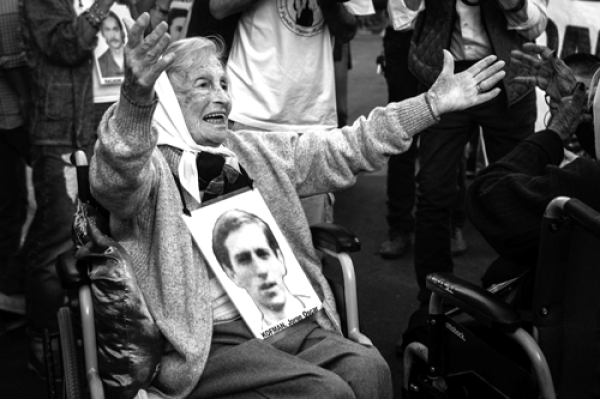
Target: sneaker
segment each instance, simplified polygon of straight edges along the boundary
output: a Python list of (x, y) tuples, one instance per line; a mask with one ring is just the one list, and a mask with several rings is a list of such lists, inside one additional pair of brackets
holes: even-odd
[(463, 254), (467, 251), (468, 247), (466, 240), (464, 238), (462, 228), (452, 228), (451, 235), (451, 256), (459, 256)]
[(26, 306), (25, 301), (25, 295), (8, 295), (0, 292), (0, 310), (3, 311), (24, 315), (26, 310), (25, 309)]
[(404, 255), (408, 250), (411, 244), (410, 235), (406, 233), (397, 233), (395, 234), (391, 234), (389, 239), (382, 243), (380, 247), (379, 252), (380, 256), (385, 259), (395, 259), (400, 257)]

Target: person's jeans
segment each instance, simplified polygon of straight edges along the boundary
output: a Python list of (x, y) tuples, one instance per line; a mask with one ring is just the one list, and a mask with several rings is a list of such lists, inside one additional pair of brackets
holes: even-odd
[(73, 215), (76, 209), (77, 191), (76, 169), (69, 161), (73, 148), (62, 146), (33, 146), (31, 151), (32, 159), (32, 178), (37, 206), (35, 214), (20, 253), (25, 263), (27, 272), (27, 317), (29, 333), (32, 337), (41, 337), (45, 328), (57, 332), (56, 313), (65, 301), (65, 295), (60, 285), (55, 268), (56, 257), (72, 247), (71, 230)]
[[(415, 136), (411, 145), (406, 152), (389, 157), (386, 187), (388, 213), (386, 217), (390, 235), (397, 233), (407, 235), (413, 232), (415, 225), (415, 220), (412, 212), (415, 205), (416, 188), (415, 177), (415, 163), (418, 156), (418, 136)], [(395, 31), (392, 27), (387, 27), (383, 41), (385, 64), (385, 76), (387, 84), (389, 102), (398, 102), (415, 96), (420, 93), (419, 80), (408, 70), (408, 59), (412, 30), (406, 31)], [(452, 227), (462, 227), (466, 218), (464, 204), (466, 196), (465, 173), (463, 164), (463, 168), (458, 176), (460, 190), (452, 214)]]
[(476, 131), (477, 124), (482, 127), (489, 162), (495, 162), (510, 151), (523, 139), (533, 133), (536, 116), (536, 92), (531, 92), (517, 103), (507, 108), (505, 95), (502, 91), (499, 96), (487, 103), (462, 111), (443, 115), (440, 122), (422, 132), (420, 139), (420, 169), (417, 176), (418, 187), (415, 238), (415, 270), (420, 290), (418, 296), (420, 303), (426, 303), (429, 299), (430, 293), (425, 286), (426, 275), (433, 272), (449, 272), (454, 269), (450, 251), (450, 220), (452, 208), (455, 203), (458, 190), (457, 183), (457, 173), (459, 164), (463, 157), (465, 145)]
[[(407, 235), (413, 231), (415, 222), (412, 213), (415, 203), (415, 163), (418, 151), (417, 137), (415, 137), (409, 149), (404, 153), (393, 155), (389, 158), (387, 178), (387, 205), (388, 211), (387, 220), (390, 233), (396, 231)], [(419, 94), (419, 80), (408, 70), (408, 56), (412, 34), (412, 30), (406, 31), (396, 31), (388, 26), (383, 39), (385, 64), (384, 72), (388, 90), (388, 102), (398, 102)]]
[(0, 227), (0, 280), (0, 292), (7, 294), (22, 294), (24, 289), (24, 269), (10, 265), (9, 260), (18, 252), (21, 241), (22, 229), (27, 217), (28, 199), (26, 172), (26, 163), (30, 163), (28, 130), (23, 126), (9, 130), (0, 130)]

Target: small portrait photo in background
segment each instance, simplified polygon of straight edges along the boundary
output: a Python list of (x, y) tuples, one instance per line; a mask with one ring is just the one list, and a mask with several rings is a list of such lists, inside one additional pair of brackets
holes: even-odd
[(175, 7), (173, 5), (169, 12), (167, 22), (169, 27), (168, 31), (171, 37), (172, 42), (186, 37), (187, 25), (188, 17), (190, 9), (189, 8)]
[(124, 79), (125, 70), (124, 57), (124, 51), (127, 40), (127, 35), (123, 20), (123, 17), (130, 17), (129, 10), (124, 6), (115, 5), (110, 10), (107, 17), (101, 22), (98, 35), (98, 45), (94, 52), (96, 62), (95, 67), (101, 85), (118, 85), (122, 83)]
[(183, 216), (195, 241), (209, 265), (250, 329), (257, 338), (265, 339), (314, 314), (322, 308), (322, 304), (269, 210), (258, 190), (253, 189), (210, 204), (192, 212), (191, 217)]

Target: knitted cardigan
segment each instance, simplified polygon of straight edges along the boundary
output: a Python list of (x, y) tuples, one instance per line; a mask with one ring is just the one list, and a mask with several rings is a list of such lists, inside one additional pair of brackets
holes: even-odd
[[(136, 278), (151, 312), (168, 343), (160, 365), (160, 370), (149, 390), (167, 398), (184, 398), (198, 382), (209, 354), (213, 324), (207, 267), (182, 218), (181, 198), (173, 176), (175, 160), (168, 161), (156, 145), (158, 133), (152, 125), (152, 117), (156, 104), (135, 104), (123, 90), (119, 102), (107, 111), (98, 129), (98, 139), (90, 169), (90, 182), (93, 195), (111, 214), (110, 223), (111, 233), (125, 248), (131, 257)], [(385, 165), (389, 155), (405, 151), (410, 145), (413, 135), (434, 123), (434, 119), (422, 95), (414, 98), (373, 110), (367, 118), (361, 117), (352, 126), (325, 132), (306, 132), (302, 134), (244, 131), (228, 133), (227, 146), (235, 153), (264, 198), (299, 262), (324, 304), (325, 315), (317, 321), (322, 328), (340, 333), (340, 326), (332, 294), (322, 273), (320, 263), (313, 247), (309, 228), (299, 200), (299, 196), (338, 191), (355, 184), (357, 173), (378, 170)], [(200, 206), (186, 193), (186, 203), (192, 210)]]

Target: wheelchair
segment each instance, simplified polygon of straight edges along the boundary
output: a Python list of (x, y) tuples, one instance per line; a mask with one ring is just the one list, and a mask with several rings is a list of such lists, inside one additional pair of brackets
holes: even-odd
[[(575, 398), (600, 398), (600, 296), (597, 285), (600, 280), (600, 270), (597, 266), (600, 258), (600, 214), (577, 199), (557, 197), (547, 207), (542, 221), (538, 263), (533, 278), (531, 309), (522, 309), (512, 306), (498, 295), (449, 273), (435, 273), (428, 276), (426, 285), (433, 292), (429, 303), (425, 339), (408, 343), (403, 354), (403, 399), (422, 398)], [(505, 289), (517, 283), (512, 281), (500, 288)], [(444, 304), (456, 307), (445, 312)]]
[[(88, 177), (89, 165), (84, 151), (78, 151), (72, 154), (71, 161), (76, 167), (78, 184), (78, 209), (74, 217), (73, 232), (74, 249), (60, 256), (56, 262), (57, 272), (62, 286), (67, 292), (68, 304), (58, 310), (58, 314), (60, 354), (62, 366), (62, 376), (54, 374), (56, 359), (52, 359), (51, 338), (45, 336), (44, 343), (45, 362), (48, 375), (48, 391), (50, 399), (60, 397), (68, 399), (104, 399), (106, 395), (98, 358), (96, 323), (90, 274), (94, 272), (94, 264), (77, 259), (75, 252), (91, 240), (90, 236), (97, 236), (93, 239), (100, 242), (105, 254), (109, 253), (111, 258), (118, 262), (129, 262), (121, 246), (109, 237), (108, 214), (91, 196)], [(361, 244), (353, 234), (341, 226), (327, 223), (310, 226), (314, 247), (329, 257), (336, 258), (338, 262), (327, 262), (324, 273), (333, 291), (342, 323), (343, 335), (360, 344), (371, 346), (371, 340), (360, 332), (360, 328), (356, 281), (353, 263), (349, 254), (360, 250)]]

